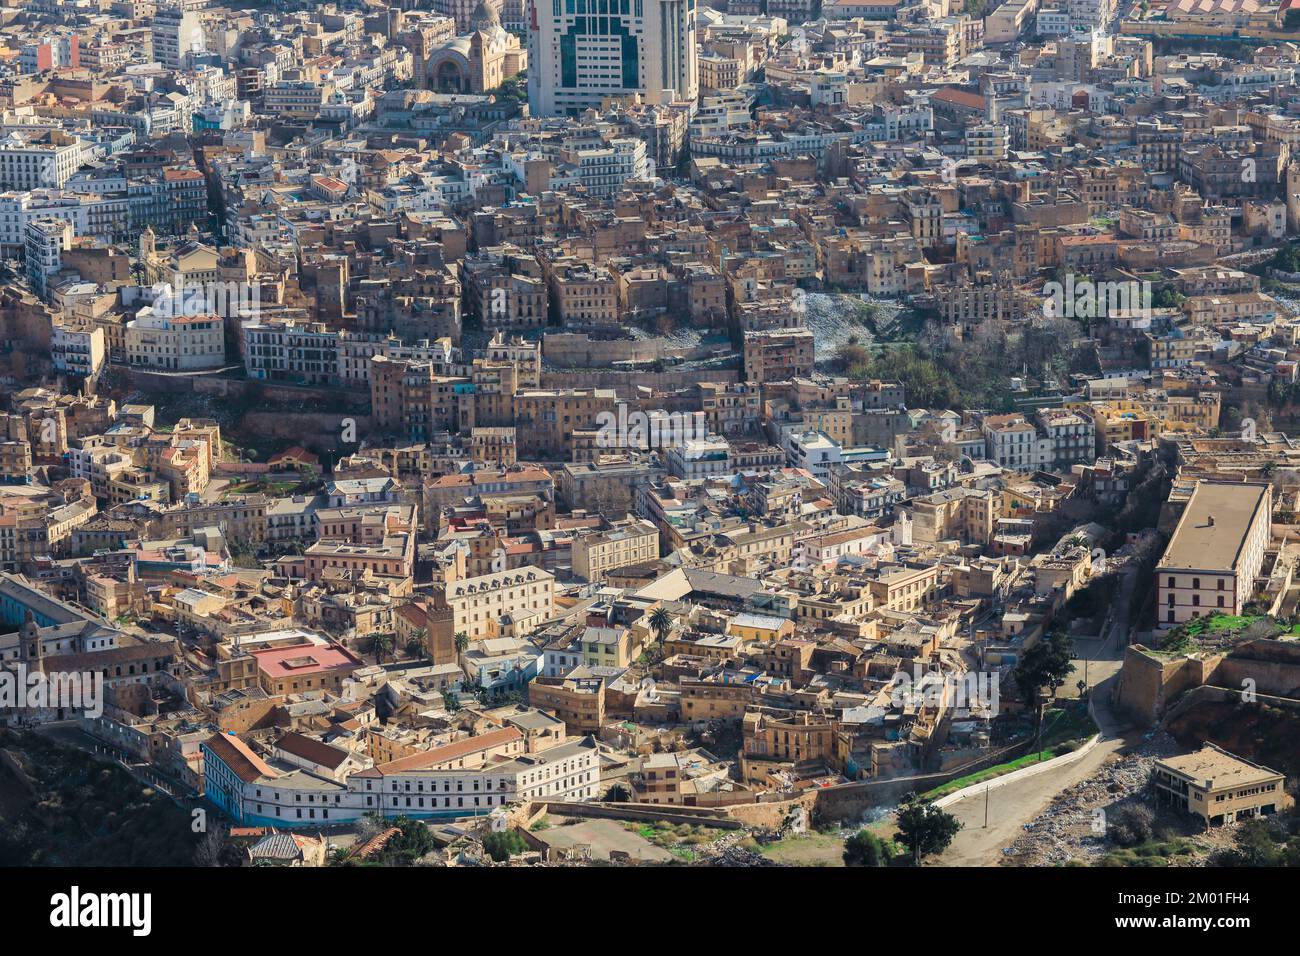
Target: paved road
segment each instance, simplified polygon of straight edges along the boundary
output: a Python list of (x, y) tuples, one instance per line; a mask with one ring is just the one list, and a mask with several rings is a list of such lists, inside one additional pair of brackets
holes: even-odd
[(1038, 815), (1058, 793), (1092, 775), (1115, 753), (1140, 741), (1140, 733), (1125, 734), (1125, 722), (1110, 709), (1109, 702), (1122, 661), (1121, 629), (1116, 626), (1104, 640), (1081, 640), (1076, 642), (1075, 674), (1068, 678), (1064, 691), (1074, 696), (1077, 681), (1087, 674), (1101, 739), (1090, 752), (1075, 762), (984, 793), (973, 794), (947, 808), (965, 825), (946, 852), (931, 862), (947, 866), (995, 866), (1001, 858), (1001, 850), (1023, 833), (1023, 826)]
[(200, 496), (203, 501), (212, 502), (220, 500), (222, 495), (226, 488), (232, 484), (232, 480), (224, 478), (212, 478), (209, 483)]

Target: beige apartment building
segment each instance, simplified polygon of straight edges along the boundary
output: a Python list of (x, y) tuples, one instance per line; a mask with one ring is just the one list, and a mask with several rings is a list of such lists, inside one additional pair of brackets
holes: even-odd
[(571, 735), (592, 734), (599, 733), (605, 719), (605, 690), (603, 681), (600, 677), (577, 674), (566, 677), (552, 677), (538, 676), (529, 684), (528, 699), (531, 706), (554, 713), (565, 724), (566, 732)]
[(992, 538), (994, 528), (1001, 506), (1000, 496), (993, 491), (962, 488), (953, 488), (913, 500), (913, 539), (919, 543), (933, 544), (951, 539), (967, 544), (987, 545)]
[(548, 572), (534, 568), (521, 568), (468, 578), (448, 585), (435, 593), (436, 607), (450, 607), (453, 612), (453, 632), (467, 634), (471, 641), (496, 634), (502, 618), (508, 616), (516, 621), (522, 618), (533, 618), (538, 622), (550, 617), (554, 610), (554, 576)]
[(565, 325), (617, 325), (619, 321), (617, 297), (617, 284), (610, 272), (604, 267), (584, 265), (564, 265), (554, 270), (549, 281), (557, 315)]
[(1271, 524), (1272, 488), (1268, 485), (1198, 481), (1156, 571), (1159, 626), (1167, 628), (1213, 613), (1240, 615), (1252, 596), (1255, 576), (1260, 572), (1269, 540)]
[(877, 578), (869, 582), (874, 608), (905, 612), (915, 612), (927, 604), (938, 583), (939, 570), (937, 566), (921, 568), (900, 567), (882, 569)]
[(814, 336), (806, 329), (745, 332), (743, 347), (743, 362), (746, 381), (758, 383), (781, 381), (811, 374), (814, 366)]
[(126, 323), (124, 341), (127, 360), (132, 366), (178, 371), (210, 370), (221, 367), (225, 360), (224, 321), (216, 315), (176, 316), (148, 314), (143, 309), (139, 317)]
[(629, 565), (653, 560), (659, 557), (659, 535), (657, 527), (649, 520), (629, 517), (605, 531), (576, 536), (571, 547), (572, 570), (575, 576), (586, 581), (602, 581), (607, 571)]
[(1199, 752), (1155, 761), (1154, 778), (1157, 801), (1175, 806), (1203, 819), (1208, 827), (1254, 817), (1271, 815), (1288, 807), (1293, 802), (1286, 792), (1284, 774), (1235, 756), (1208, 741)]
[(615, 390), (604, 388), (519, 391), (514, 398), (518, 456), (529, 459), (556, 460), (565, 461), (572, 459), (574, 432), (595, 427), (599, 413), (615, 411), (617, 399)]

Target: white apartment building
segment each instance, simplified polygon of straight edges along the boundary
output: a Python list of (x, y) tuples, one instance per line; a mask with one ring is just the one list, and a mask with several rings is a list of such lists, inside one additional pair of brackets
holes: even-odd
[(121, 474), (134, 468), (134, 464), (130, 455), (124, 453), (114, 446), (93, 446), (67, 449), (66, 459), (71, 477), (85, 480), (90, 483), (92, 492), (96, 498), (109, 499), (109, 487)]
[(685, 479), (700, 478), (729, 471), (730, 446), (727, 440), (714, 436), (703, 439), (690, 439), (673, 445), (668, 449), (667, 458), (668, 471), (673, 475)]
[(153, 18), (151, 26), (154, 58), (168, 69), (177, 70), (183, 66), (185, 54), (190, 51), (203, 52), (206, 48), (201, 20), (196, 12), (183, 10), (179, 7), (165, 7), (158, 9)]
[(237, 820), (246, 824), (267, 824), (285, 828), (328, 826), (357, 820), (373, 812), (387, 818), (449, 818), (485, 814), (511, 803), (547, 799), (576, 801), (596, 799), (600, 791), (600, 749), (592, 736), (570, 740), (547, 749), (481, 764), (450, 769), (403, 769), (404, 759), (353, 773), (343, 782), (299, 768), (274, 767), (255, 755), (238, 737), (216, 737), (203, 744), (210, 799)]
[(793, 467), (805, 469), (820, 481), (827, 481), (833, 467), (842, 463), (843, 459), (841, 445), (821, 431), (804, 431), (790, 430), (783, 435), (783, 445), (789, 464)]
[(57, 321), (52, 327), (51, 344), (51, 356), (54, 369), (65, 374), (82, 377), (94, 381), (103, 369), (106, 361), (105, 333), (103, 327), (83, 328), (68, 327)]
[(264, 94), (264, 112), (274, 115), (287, 115), (305, 118), (316, 117), (333, 93), (333, 87), (304, 80), (283, 80), (272, 85)]
[(481, 813), (509, 803), (545, 799), (582, 801), (597, 798), (600, 786), (599, 749), (593, 737), (584, 737), (545, 750), (473, 769), (385, 771), (382, 765), (369, 773), (354, 775), (348, 782), (348, 790), (360, 796), (363, 812), (379, 811), (386, 816), (416, 815), (435, 812)]
[(71, 193), (55, 189), (0, 192), (0, 246), (15, 246), (23, 244), (26, 224), (35, 219), (62, 219), (71, 225), (75, 236), (88, 237), (110, 241), (125, 237), (129, 231), (130, 205), (125, 195), (118, 197)]
[(1003, 468), (1024, 472), (1040, 470), (1051, 467), (1054, 451), (1052, 439), (1044, 435), (1040, 436), (1036, 427), (1017, 414), (987, 417), (983, 427), (985, 437), (987, 457)]
[(636, 138), (618, 138), (603, 146), (562, 151), (561, 160), (573, 169), (557, 171), (562, 177), (566, 171), (595, 196), (610, 197), (617, 195), (627, 181), (648, 179), (652, 175), (644, 141)]
[(287, 380), (312, 384), (329, 384), (339, 380), (338, 332), (318, 323), (304, 325), (254, 322), (242, 324), (244, 361), (249, 378), (268, 381)]
[(1070, 26), (1073, 30), (1104, 29), (1115, 12), (1115, 0), (1067, 0), (1066, 7), (1069, 16)]
[(24, 230), (24, 250), (27, 278), (34, 292), (43, 299), (49, 299), (49, 278), (61, 269), (63, 251), (70, 249), (73, 236), (73, 229), (64, 219), (38, 218), (27, 223)]
[(965, 133), (966, 155), (968, 159), (991, 162), (1005, 160), (1010, 150), (1010, 136), (1009, 127), (1003, 124), (976, 124), (966, 128)]
[(588, 107), (599, 107), (604, 97), (641, 92), (648, 102), (696, 101), (698, 94), (698, 55), (696, 43), (696, 0), (538, 0), (533, 4), (528, 36), (528, 85), (530, 109), (534, 116), (575, 115)]
[(690, 134), (692, 138), (721, 136), (732, 130), (741, 129), (748, 125), (751, 120), (749, 109), (753, 98), (736, 90), (728, 90), (704, 97), (690, 124)]
[(1045, 409), (1037, 415), (1038, 421), (1052, 443), (1052, 467), (1058, 470), (1067, 470), (1075, 463), (1092, 463), (1096, 459), (1094, 422), (1090, 417), (1059, 409)]
[(57, 131), (36, 134), (13, 131), (0, 140), (0, 187), (21, 190), (44, 188), (61, 188), (83, 162), (83, 152), (80, 140)]
[(1061, 8), (1045, 8), (1038, 12), (1036, 20), (1036, 32), (1042, 37), (1061, 36), (1069, 33), (1071, 29), (1070, 15), (1067, 9)]

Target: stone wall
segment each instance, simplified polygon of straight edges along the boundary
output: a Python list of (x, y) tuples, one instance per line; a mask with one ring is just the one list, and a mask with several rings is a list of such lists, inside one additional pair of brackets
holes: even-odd
[(669, 391), (683, 388), (702, 382), (734, 383), (740, 380), (740, 374), (738, 369), (674, 370), (661, 372), (639, 371), (632, 372), (609, 369), (550, 370), (544, 369), (541, 376), (541, 387), (549, 389), (558, 388), (612, 388), (623, 399), (635, 399), (637, 386)]
[(673, 345), (669, 339), (662, 338), (632, 339), (594, 339), (585, 333), (551, 332), (542, 338), (543, 356), (548, 365), (581, 368), (606, 368), (618, 362), (651, 362), (662, 359), (691, 360), (733, 353), (731, 347), (724, 343), (682, 347)]
[(1264, 638), (1243, 643), (1226, 655), (1211, 655), (1203, 658), (1158, 656), (1140, 644), (1127, 648), (1116, 700), (1123, 711), (1144, 726), (1155, 725), (1171, 702), (1186, 691), (1208, 685), (1224, 689), (1231, 694), (1239, 694), (1251, 680), (1256, 694), (1288, 698), (1300, 696), (1300, 644)]
[(1121, 670), (1116, 698), (1119, 708), (1142, 726), (1154, 726), (1170, 700), (1187, 690), (1204, 684), (1220, 658), (1199, 659), (1188, 657), (1160, 657), (1141, 645), (1130, 645), (1126, 650), (1124, 664)]
[(1244, 688), (1247, 680), (1253, 681), (1253, 688), (1259, 695), (1271, 695), (1289, 698), (1300, 697), (1300, 646), (1293, 642), (1263, 639), (1248, 642), (1234, 649), (1231, 654), (1220, 660), (1205, 682), (1238, 693)]
[(590, 818), (602, 818), (624, 820), (665, 821), (675, 824), (702, 825), (724, 829), (737, 829), (743, 826), (740, 822), (717, 810), (678, 806), (661, 806), (631, 803), (601, 803), (554, 801), (545, 801), (534, 805), (544, 807), (547, 811), (566, 816)]

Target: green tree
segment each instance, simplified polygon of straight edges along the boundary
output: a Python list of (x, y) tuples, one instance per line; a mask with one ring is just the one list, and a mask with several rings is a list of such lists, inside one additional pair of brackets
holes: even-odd
[(427, 632), (427, 628), (416, 628), (408, 638), (406, 644), (406, 650), (409, 655), (413, 657), (423, 656), (427, 650), (426, 646)]
[(1072, 641), (1063, 631), (1058, 630), (1050, 633), (1024, 653), (1014, 672), (1015, 681), (1025, 703), (1030, 706), (1034, 703), (1038, 689), (1043, 686), (1049, 687), (1053, 695), (1058, 687), (1062, 686), (1073, 669), (1071, 658), (1073, 650)]
[(847, 867), (884, 867), (889, 865), (890, 855), (888, 846), (880, 837), (866, 829), (862, 829), (848, 838), (844, 843), (843, 860)]
[(1289, 847), (1284, 826), (1275, 818), (1255, 818), (1242, 823), (1236, 834), (1233, 847), (1219, 852), (1212, 859), (1212, 864), (1219, 866), (1252, 867), (1296, 866), (1300, 862), (1300, 855), (1296, 852), (1300, 847), (1300, 838), (1292, 836)]
[(616, 783), (609, 788), (604, 797), (604, 800), (610, 802), (629, 802), (631, 799), (631, 793), (626, 785), (622, 783)]
[(1180, 307), (1185, 300), (1185, 296), (1179, 292), (1172, 284), (1162, 284), (1155, 289), (1152, 294), (1152, 306), (1159, 309)]
[(898, 811), (897, 822), (900, 838), (911, 854), (913, 865), (919, 865), (924, 857), (941, 852), (948, 847), (963, 826), (955, 817), (930, 803), (913, 798)]
[(649, 622), (651, 627), (656, 633), (658, 640), (661, 644), (665, 641), (667, 636), (671, 631), (673, 623), (672, 616), (661, 604), (650, 616)]
[(490, 833), (485, 836), (483, 840), (484, 851), (496, 862), (504, 862), (512, 856), (526, 851), (527, 845), (521, 835), (514, 830), (504, 830)]
[(382, 854), (384, 862), (391, 865), (408, 865), (436, 849), (436, 844), (426, 825), (422, 822), (405, 817), (399, 817), (392, 824), (400, 831), (392, 837), (386, 845)]
[(394, 651), (396, 642), (394, 633), (389, 632), (377, 632), (373, 638), (373, 645), (377, 662), (382, 663), (385, 657), (391, 659)]
[(464, 653), (468, 648), (470, 643), (468, 634), (462, 631), (455, 634), (454, 642), (457, 653)]

